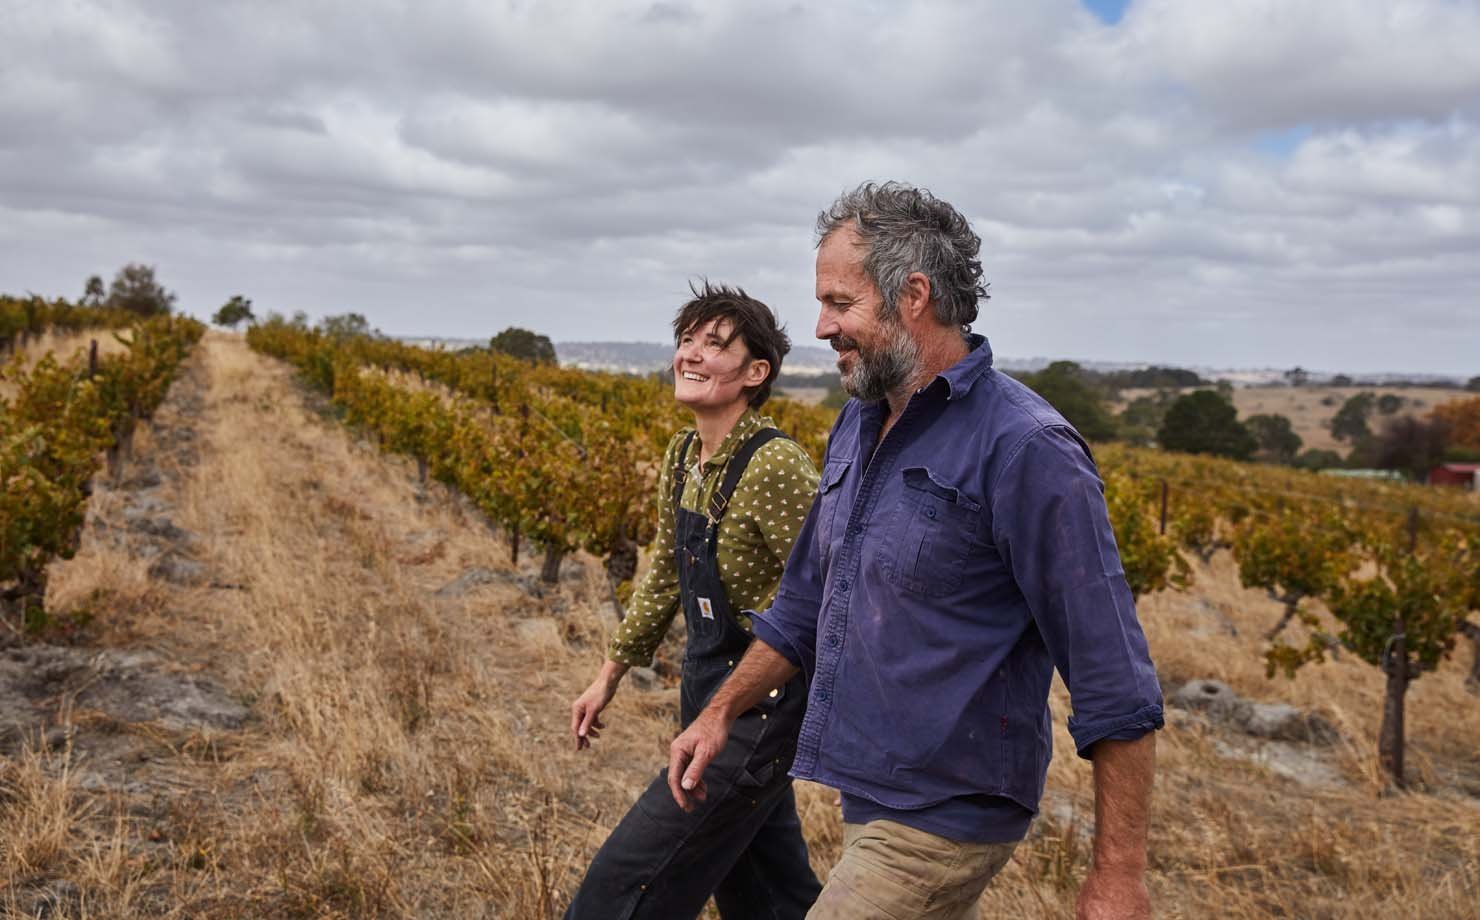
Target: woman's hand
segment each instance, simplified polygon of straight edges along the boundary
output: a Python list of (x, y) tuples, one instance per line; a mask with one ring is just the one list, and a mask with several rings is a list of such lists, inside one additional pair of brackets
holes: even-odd
[(628, 669), (627, 665), (608, 660), (603, 665), (596, 679), (571, 705), (571, 729), (578, 751), (590, 746), (590, 740), (598, 738), (605, 725), (598, 717), (612, 699), (621, 680)]

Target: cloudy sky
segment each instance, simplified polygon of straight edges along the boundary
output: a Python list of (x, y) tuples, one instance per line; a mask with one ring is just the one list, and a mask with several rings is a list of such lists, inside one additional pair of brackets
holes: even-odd
[(993, 296), (978, 324), (1000, 354), (1209, 365), (1480, 373), (1480, 0), (1036, 0), (1024, 2), (481, 0), (463, 3), (6, 0), (0, 17), (0, 291), (78, 297), (85, 278), (135, 260), (154, 264), (185, 310), (204, 316), (238, 292), (264, 311), (361, 312), (386, 333), (484, 337), (515, 323), (563, 340), (660, 340), (692, 277), (738, 282), (779, 309), (800, 342), (812, 337), (813, 217), (844, 188), (867, 178), (911, 180), (959, 206), (979, 231)]

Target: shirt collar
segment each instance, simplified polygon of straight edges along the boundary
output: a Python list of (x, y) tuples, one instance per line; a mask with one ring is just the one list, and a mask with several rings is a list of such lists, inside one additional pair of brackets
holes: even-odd
[(767, 425), (767, 420), (763, 419), (755, 409), (748, 407), (712, 455), (704, 465), (707, 470), (711, 470), (726, 463), (741, 445), (754, 433)]
[(966, 339), (969, 349), (968, 354), (955, 364), (936, 377), (946, 382), (948, 400), (958, 399), (967, 395), (977, 380), (992, 367), (993, 357), (991, 346), (985, 337), (974, 333), (968, 333)]

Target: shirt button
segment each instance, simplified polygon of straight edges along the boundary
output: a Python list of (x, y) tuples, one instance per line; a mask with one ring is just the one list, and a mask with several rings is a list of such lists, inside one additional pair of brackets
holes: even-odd
[(824, 689), (819, 689), (816, 695), (819, 702), (826, 702), (828, 699), (828, 692)]
[(838, 592), (846, 592), (849, 590), (850, 584), (847, 579), (841, 579), (838, 583)]
[(827, 638), (827, 642), (830, 647), (837, 648), (840, 644), (840, 637), (836, 634), (829, 634)]
[(927, 506), (925, 510), (926, 517), (930, 519), (935, 519), (937, 514), (936, 510), (934, 506)]
[(849, 528), (849, 531), (852, 536), (858, 536), (862, 534), (864, 527), (860, 524), (855, 524)]

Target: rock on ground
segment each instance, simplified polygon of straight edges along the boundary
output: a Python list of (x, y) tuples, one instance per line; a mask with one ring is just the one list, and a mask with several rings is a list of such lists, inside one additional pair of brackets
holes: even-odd
[(1241, 698), (1225, 683), (1210, 679), (1196, 679), (1188, 682), (1169, 696), (1169, 703), (1180, 708), (1200, 712), (1241, 732), (1260, 738), (1328, 745), (1340, 739), (1340, 734), (1330, 721), (1318, 713), (1306, 712), (1284, 703), (1260, 703)]
[(54, 710), (70, 699), (74, 710), (94, 710), (119, 723), (154, 723), (175, 731), (226, 730), (241, 728), (249, 711), (218, 684), (197, 675), (172, 672), (166, 662), (148, 652), (108, 649), (99, 650), (45, 645), (33, 645), (0, 650), (0, 753), (12, 754), (28, 741), (27, 733), (50, 721)]

